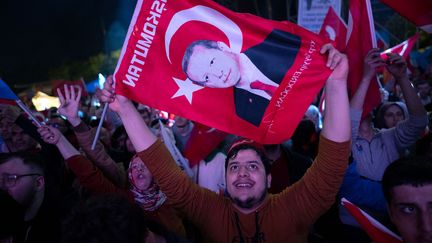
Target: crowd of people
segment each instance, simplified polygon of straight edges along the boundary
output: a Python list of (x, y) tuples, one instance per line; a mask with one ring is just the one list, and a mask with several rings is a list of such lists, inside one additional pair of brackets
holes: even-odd
[[(161, 117), (159, 111), (142, 104), (138, 104), (114, 92), (112, 76), (108, 78), (97, 99), (110, 105), (97, 145), (92, 149), (97, 124), (83, 105), (82, 90), (72, 86), (57, 90), (61, 106), (51, 109), (41, 126), (37, 126), (16, 106), (0, 105), (0, 242), (254, 242), (373, 242), (356, 219), (340, 204), (341, 198), (346, 198), (400, 236), (404, 242), (432, 242), (432, 136), (431, 129), (432, 93), (432, 63), (428, 69), (409, 73), (404, 58), (396, 54), (387, 54), (387, 61), (381, 58), (379, 49), (371, 49), (364, 60), (363, 77), (355, 94), (349, 98), (347, 92), (348, 58), (328, 44), (322, 47), (321, 53), (328, 56), (327, 67), (333, 70), (326, 83), (326, 105), (322, 115), (316, 104), (311, 104), (290, 140), (280, 144), (260, 144), (255, 141), (229, 134), (197, 163), (189, 164), (190, 168), (180, 166), (167, 144), (173, 142), (183, 156), (193, 141), (194, 132), (200, 124), (179, 116), (170, 121)], [(382, 90), (382, 102), (372, 113), (364, 114), (363, 107), (371, 80), (384, 67), (392, 76), (394, 85), (388, 90)]]

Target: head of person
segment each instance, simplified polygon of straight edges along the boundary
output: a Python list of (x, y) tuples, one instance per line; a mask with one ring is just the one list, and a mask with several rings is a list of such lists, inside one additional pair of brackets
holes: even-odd
[(267, 189), (271, 186), (270, 161), (265, 152), (264, 147), (251, 140), (245, 139), (241, 139), (234, 143), (229, 150), (225, 161), (226, 179), (226, 189), (229, 196), (237, 208), (248, 211), (253, 210), (260, 206), (266, 197), (267, 195)]
[(117, 127), (111, 137), (111, 143), (112, 147), (122, 152), (131, 153), (135, 153), (135, 150), (128, 136), (124, 127), (125, 126), (119, 126), (118, 129)]
[(149, 233), (147, 225), (149, 224), (144, 218), (142, 210), (134, 204), (130, 203), (127, 199), (117, 195), (104, 195), (102, 196), (92, 197), (83, 203), (78, 204), (72, 211), (68, 217), (63, 221), (62, 242), (65, 243), (85, 242), (100, 243), (107, 242), (118, 243), (124, 242), (135, 243), (144, 243)]
[(416, 88), (419, 95), (422, 99), (426, 98), (430, 96), (431, 96), (431, 89), (432, 91), (431, 84), (426, 80), (420, 80), (416, 82)]
[(48, 120), (47, 125), (49, 125), (58, 129), (59, 129), (62, 134), (64, 134), (67, 132), (68, 128), (66, 124), (66, 121), (58, 114), (53, 114)]
[(418, 157), (407, 158), (398, 160), (387, 167), (382, 180), (382, 184), (384, 195), (387, 201), (390, 218), (397, 228), (405, 242), (409, 243), (420, 242), (432, 242), (432, 161), (430, 157)]
[(128, 174), (129, 180), (131, 184), (141, 191), (145, 191), (151, 187), (153, 183), (153, 177), (147, 167), (142, 160), (138, 156), (134, 156), (131, 161), (129, 165)]
[(189, 135), (192, 131), (191, 126), (192, 125), (191, 121), (185, 118), (180, 116), (176, 116), (175, 119), (175, 121), (173, 127), (173, 133), (176, 135), (185, 136)]
[(8, 119), (0, 115), (0, 135), (3, 139), (8, 140), (12, 138), (11, 135), (11, 130), (10, 130), (12, 123), (7, 120)]
[(12, 124), (11, 129), (11, 134), (13, 147), (12, 150), (15, 151), (27, 151), (36, 148), (37, 144), (37, 142), (26, 133), (22, 128), (15, 124)]
[(182, 69), (190, 80), (199, 85), (212, 88), (226, 88), (234, 86), (241, 80), (241, 72), (239, 54), (232, 51), (227, 45), (222, 42), (218, 42), (209, 40), (199, 40), (190, 44), (187, 48), (183, 57), (182, 64)]
[(150, 108), (144, 105), (140, 104), (138, 104), (137, 107), (137, 109), (145, 123), (148, 125), (146, 126), (150, 126), (150, 124), (152, 120), (152, 116)]
[(37, 155), (25, 152), (15, 152), (17, 153), (0, 154), (0, 189), (6, 191), (15, 200), (23, 206), (27, 208), (31, 206), (38, 201), (43, 199), (45, 188), (45, 177), (43, 163), (40, 157)]
[(377, 115), (376, 120), (377, 118), (377, 127), (380, 128), (390, 128), (394, 127), (400, 122), (407, 118), (407, 110), (406, 105), (402, 102), (385, 102), (378, 110)]

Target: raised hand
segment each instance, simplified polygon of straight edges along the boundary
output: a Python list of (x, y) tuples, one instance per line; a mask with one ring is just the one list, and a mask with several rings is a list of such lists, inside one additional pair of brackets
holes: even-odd
[(394, 76), (397, 82), (406, 77), (408, 77), (407, 74), (407, 64), (404, 58), (401, 56), (397, 54), (391, 53), (387, 53), (388, 58), (387, 63), (387, 68), (390, 73)]
[(81, 120), (78, 115), (78, 111), (80, 104), (81, 94), (82, 92), (81, 87), (78, 87), (78, 91), (76, 93), (76, 86), (72, 86), (64, 85), (64, 90), (65, 94), (62, 94), (61, 90), (57, 88), (57, 91), (60, 101), (61, 104), (57, 111), (62, 115), (65, 116), (72, 126), (77, 126), (81, 121)]
[(107, 103), (105, 102), (109, 103), (109, 108), (114, 111), (116, 112), (120, 112), (122, 107), (125, 103), (129, 103), (130, 101), (129, 99), (121, 95), (115, 94), (114, 81), (112, 75), (109, 75), (104, 84), (104, 88), (101, 93), (99, 98), (102, 102)]
[(385, 60), (381, 58), (380, 53), (380, 49), (378, 48), (372, 48), (367, 54), (364, 60), (363, 71), (363, 79), (371, 80), (374, 75), (375, 75), (378, 68), (386, 66), (385, 61)]
[(327, 81), (327, 82), (332, 81), (330, 82), (338, 80), (346, 83), (347, 78), (348, 74), (348, 60), (345, 54), (340, 53), (339, 51), (330, 44), (326, 44), (321, 48), (320, 53), (323, 54), (328, 53), (328, 57), (326, 66), (333, 70), (332, 74), (330, 76)]
[(42, 139), (47, 143), (56, 145), (59, 141), (62, 136), (63, 136), (59, 130), (53, 127), (45, 125), (42, 126), (37, 129)]

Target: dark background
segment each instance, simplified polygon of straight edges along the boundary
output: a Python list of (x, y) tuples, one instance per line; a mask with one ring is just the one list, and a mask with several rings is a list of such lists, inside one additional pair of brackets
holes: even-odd
[[(25, 89), (38, 82), (47, 82), (54, 79), (77, 79), (83, 77), (85, 81), (95, 79), (99, 71), (106, 74), (113, 71), (137, 0), (46, 0), (36, 1), (0, 0), (0, 77), (8, 83), (13, 89)], [(241, 12), (247, 12), (271, 19), (296, 21), (297, 0), (218, 0), (219, 3), (233, 10)], [(414, 33), (415, 28), (377, 0), (372, 0), (372, 4), (377, 30), (386, 30), (391, 43), (397, 44)], [(347, 0), (343, 0), (342, 17), (346, 19)]]

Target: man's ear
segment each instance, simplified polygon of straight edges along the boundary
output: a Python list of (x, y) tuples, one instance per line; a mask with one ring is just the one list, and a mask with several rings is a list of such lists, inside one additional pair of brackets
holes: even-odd
[(231, 52), (231, 50), (224, 42), (218, 41), (217, 44), (219, 49), (223, 51), (227, 51)]
[(270, 188), (271, 186), (271, 181), (272, 179), (271, 174), (268, 174), (267, 177), (267, 188)]
[(35, 180), (37, 190), (43, 190), (45, 187), (45, 183), (44, 176), (39, 176), (36, 178), (36, 182)]

